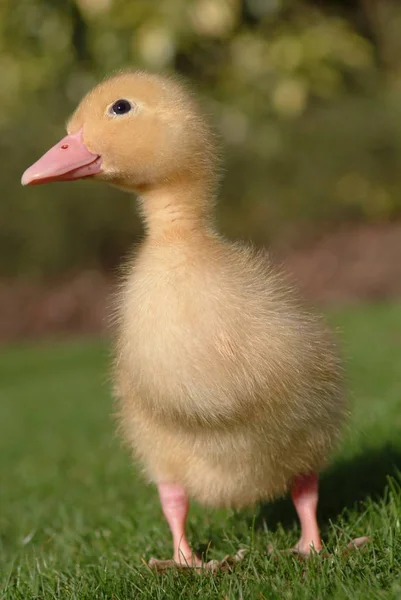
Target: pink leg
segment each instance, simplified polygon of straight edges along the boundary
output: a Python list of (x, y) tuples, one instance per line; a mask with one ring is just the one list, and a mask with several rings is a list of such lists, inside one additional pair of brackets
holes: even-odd
[(193, 552), (186, 537), (185, 528), (189, 507), (189, 503), (187, 495), (183, 487), (177, 484), (163, 483), (158, 485), (158, 489), (163, 512), (169, 525), (173, 537), (174, 553), (174, 561), (179, 564), (191, 566), (201, 566), (202, 562)]
[(295, 478), (292, 485), (292, 499), (301, 524), (301, 537), (296, 546), (296, 549), (303, 554), (309, 554), (312, 548), (317, 551), (321, 551), (322, 545), (316, 516), (318, 500), (318, 476), (315, 474), (302, 474)]

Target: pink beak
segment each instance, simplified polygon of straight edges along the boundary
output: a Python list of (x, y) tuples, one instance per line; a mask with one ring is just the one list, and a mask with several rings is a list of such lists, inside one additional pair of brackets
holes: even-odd
[(94, 175), (102, 172), (101, 166), (102, 160), (101, 156), (90, 152), (83, 143), (82, 129), (77, 132), (78, 133), (67, 135), (47, 152), (36, 162), (25, 171), (21, 180), (22, 185), (32, 185), (56, 181), (74, 180)]

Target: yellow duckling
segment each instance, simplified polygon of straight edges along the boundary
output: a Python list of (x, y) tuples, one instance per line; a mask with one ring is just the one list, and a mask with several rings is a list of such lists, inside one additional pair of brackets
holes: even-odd
[(266, 253), (221, 238), (212, 222), (219, 168), (216, 140), (190, 92), (174, 79), (141, 72), (127, 72), (108, 79), (88, 93), (68, 122), (68, 135), (23, 174), (22, 184), (93, 177), (136, 193), (147, 234), (135, 258), (127, 266), (117, 305), (118, 329), (115, 366), (115, 378), (122, 429), (151, 482), (158, 486), (162, 507), (173, 536), (174, 552), (173, 561), (151, 561), (157, 568), (172, 565), (201, 566), (201, 559), (194, 554), (184, 533), (190, 497), (212, 507), (225, 506), (242, 507), (278, 497), (290, 489), (301, 526), (301, 536), (296, 548), (301, 554), (322, 548), (316, 516), (318, 497), (318, 474), (337, 440), (346, 414), (339, 357), (322, 321), (302, 306), (293, 287), (273, 268)]

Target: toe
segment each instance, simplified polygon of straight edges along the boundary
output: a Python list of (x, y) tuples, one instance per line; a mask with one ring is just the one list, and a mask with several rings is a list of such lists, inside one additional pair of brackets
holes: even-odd
[(173, 559), (165, 560), (156, 559), (152, 557), (148, 562), (148, 566), (153, 569), (159, 571), (164, 571), (171, 568), (175, 567), (179, 567), (180, 565), (176, 563)]
[(370, 541), (369, 537), (365, 536), (364, 536), (353, 539), (350, 543), (349, 541), (349, 543), (344, 550), (344, 553), (347, 553), (351, 551), (357, 550), (361, 548), (370, 542)]

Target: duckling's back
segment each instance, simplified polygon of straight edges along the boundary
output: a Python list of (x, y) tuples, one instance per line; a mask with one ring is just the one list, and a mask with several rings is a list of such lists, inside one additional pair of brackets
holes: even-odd
[(190, 239), (184, 236), (157, 243), (147, 239), (128, 273), (120, 297), (116, 375), (122, 425), (127, 438), (140, 458), (151, 480), (181, 482), (191, 495), (211, 505), (245, 505), (283, 493), (294, 475), (321, 468), (339, 434), (344, 417), (345, 408), (337, 353), (323, 324), (303, 308), (291, 286), (270, 264), (266, 254), (223, 241), (215, 235), (195, 233)]

